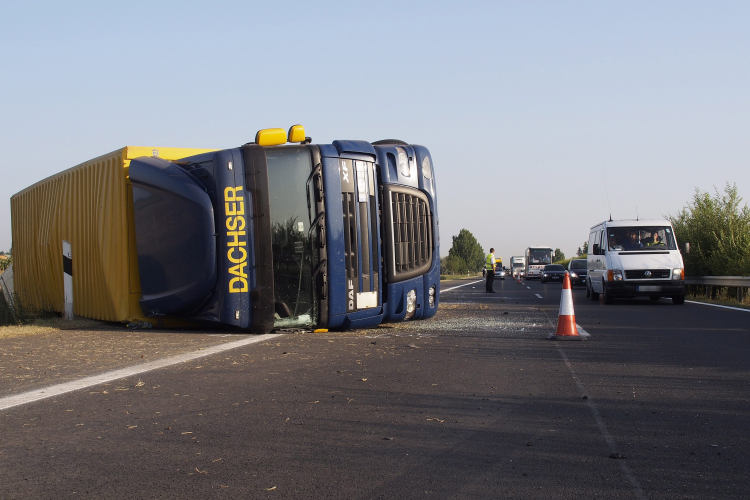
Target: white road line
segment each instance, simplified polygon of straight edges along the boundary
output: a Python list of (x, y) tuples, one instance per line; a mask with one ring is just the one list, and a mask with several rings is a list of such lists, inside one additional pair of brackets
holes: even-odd
[(206, 348), (200, 351), (186, 353), (179, 355), (104, 373), (15, 395), (0, 398), (0, 411), (17, 406), (64, 394), (108, 382), (132, 376), (211, 355), (251, 344), (260, 342), (280, 336), (282, 334), (267, 334), (243, 338), (238, 341), (221, 344)]
[(535, 294), (536, 297), (540, 299), (544, 299), (543, 298), (540, 294)]
[(750, 312), (750, 309), (746, 309), (734, 307), (715, 304), (701, 302), (695, 301), (690, 301), (686, 300), (685, 302), (689, 303), (715, 307), (728, 309), (746, 312)]
[(440, 293), (444, 293), (461, 287), (466, 286), (477, 283), (483, 282), (485, 280), (479, 280), (477, 281), (476, 281), (460, 285), (448, 289), (442, 290), (440, 290)]
[[(621, 456), (616, 444), (605, 424), (598, 409), (591, 398), (588, 395), (585, 388), (578, 378), (574, 371), (570, 362), (558, 343), (557, 348), (576, 385), (579, 389), (582, 396), (586, 398), (586, 403), (589, 407), (593, 415), (600, 432), (608, 446), (613, 456)], [(647, 498), (644, 493), (632, 470), (628, 466), (625, 457), (617, 460), (621, 470), (631, 486), (634, 495), (640, 500), (646, 500)]]
[(527, 286), (527, 289), (531, 289), (532, 288)]

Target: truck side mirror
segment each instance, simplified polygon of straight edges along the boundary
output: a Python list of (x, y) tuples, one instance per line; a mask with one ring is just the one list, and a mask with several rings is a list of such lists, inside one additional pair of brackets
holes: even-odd
[(685, 244), (684, 242), (683, 249), (684, 250), (683, 253), (685, 254), (689, 254), (690, 252), (690, 245), (687, 241)]
[(600, 255), (600, 245), (598, 244), (594, 244), (593, 247), (593, 255)]

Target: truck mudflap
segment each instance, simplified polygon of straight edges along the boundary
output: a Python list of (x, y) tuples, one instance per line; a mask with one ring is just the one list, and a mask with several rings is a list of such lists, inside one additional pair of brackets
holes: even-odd
[(130, 180), (133, 186), (133, 199), (138, 263), (142, 294), (140, 302), (143, 313), (148, 317), (173, 316), (186, 316), (200, 307), (209, 299), (217, 281), (217, 268), (214, 212), (211, 200), (203, 184), (194, 177), (171, 162), (151, 157), (141, 157), (131, 161), (129, 171)]

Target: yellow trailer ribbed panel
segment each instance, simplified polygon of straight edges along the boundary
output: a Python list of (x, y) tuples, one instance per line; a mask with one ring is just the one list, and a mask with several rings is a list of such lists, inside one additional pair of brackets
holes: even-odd
[(107, 321), (128, 321), (145, 319), (138, 303), (140, 292), (134, 230), (131, 187), (126, 175), (130, 160), (142, 156), (158, 156), (163, 159), (172, 160), (212, 151), (207, 149), (135, 147), (129, 146), (86, 162), (43, 180), (14, 195), (11, 200), (15, 292), (27, 305), (64, 312), (62, 241), (67, 240), (72, 246), (74, 311), (77, 315)]

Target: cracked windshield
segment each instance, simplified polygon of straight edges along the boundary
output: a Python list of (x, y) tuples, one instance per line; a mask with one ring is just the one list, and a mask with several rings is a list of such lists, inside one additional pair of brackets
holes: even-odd
[(266, 153), (268, 168), (270, 208), (271, 215), (273, 262), (275, 297), (275, 327), (309, 326), (314, 323), (316, 311), (314, 306), (311, 273), (313, 264), (309, 233), (310, 223), (308, 208), (307, 180), (312, 169), (312, 164), (309, 149), (304, 147), (267, 148)]

